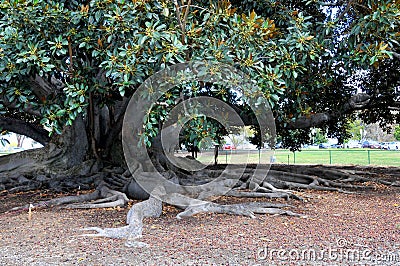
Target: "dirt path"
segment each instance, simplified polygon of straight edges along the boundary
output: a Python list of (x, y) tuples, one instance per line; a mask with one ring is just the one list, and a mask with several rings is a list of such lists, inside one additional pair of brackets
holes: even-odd
[[(4, 210), (45, 197), (52, 197), (57, 195), (41, 195), (33, 192), (14, 195), (0, 196), (0, 265), (335, 265), (400, 265), (400, 195), (394, 190), (387, 189), (360, 195), (341, 194), (329, 192), (304, 192), (302, 196), (311, 196), (307, 202), (289, 202), (296, 205), (296, 211), (306, 214), (308, 218), (298, 218), (279, 216), (266, 216), (260, 215), (255, 219), (234, 216), (210, 214), (179, 220), (174, 217), (179, 211), (172, 207), (165, 206), (163, 216), (157, 219), (146, 219), (145, 224), (143, 241), (150, 244), (151, 248), (125, 248), (124, 241), (111, 239), (79, 237), (79, 229), (90, 226), (99, 226), (114, 227), (124, 225), (127, 209), (89, 210), (43, 209), (34, 211), (29, 222), (27, 212), (4, 213)], [(231, 202), (236, 199), (224, 198)]]

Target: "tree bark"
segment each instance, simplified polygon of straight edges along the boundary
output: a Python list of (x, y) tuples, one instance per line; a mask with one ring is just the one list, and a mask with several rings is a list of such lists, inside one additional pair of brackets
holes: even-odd
[[(46, 145), (44, 148), (25, 151), (0, 157), (0, 176), (11, 176), (27, 174), (31, 175), (48, 174), (55, 174), (64, 172), (80, 165), (87, 159), (91, 159), (88, 155), (88, 149), (89, 145), (86, 133), (85, 121), (79, 116), (72, 126), (66, 127), (61, 135), (53, 137)], [(30, 132), (37, 132), (42, 133), (42, 131), (35, 129), (37, 128), (26, 128)], [(19, 132), (15, 130), (19, 133), (32, 137), (32, 134), (27, 134), (27, 131)], [(16, 123), (9, 126), (12, 127), (20, 125), (23, 126), (23, 124)]]

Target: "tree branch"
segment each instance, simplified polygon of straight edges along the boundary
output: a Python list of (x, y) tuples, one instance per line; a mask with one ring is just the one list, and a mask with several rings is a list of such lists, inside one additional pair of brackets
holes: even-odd
[(323, 2), (319, 1), (318, 4), (322, 6), (336, 7), (341, 6), (347, 1), (341, 0), (337, 1), (336, 3), (328, 2)]
[(53, 77), (50, 78), (50, 82), (46, 81), (42, 76), (36, 75), (35, 77), (31, 76), (29, 79), (32, 89), (33, 93), (41, 100), (47, 98), (49, 95), (58, 93), (58, 90), (63, 90), (61, 89), (65, 86), (64, 85), (60, 80), (56, 79)]
[(400, 59), (400, 54), (395, 52), (392, 52), (392, 54), (395, 58)]
[[(205, 8), (195, 5), (190, 5), (190, 6), (190, 7), (191, 7), (196, 8), (200, 10), (211, 12), (211, 11)], [(178, 7), (181, 8), (189, 7), (188, 5), (181, 5), (183, 6)]]
[(115, 139), (121, 131), (123, 123), (125, 112), (126, 109), (129, 103), (129, 98), (124, 98), (121, 105), (121, 111), (115, 121), (115, 122), (110, 131), (107, 135), (108, 135), (104, 146), (106, 150), (106, 151), (110, 151), (110, 149), (113, 144), (115, 140)]
[(33, 93), (40, 99), (43, 99), (50, 95), (53, 91), (53, 89), (51, 85), (41, 77), (38, 75), (34, 76), (36, 77), (29, 77), (29, 79), (31, 83)]
[(362, 109), (368, 105), (370, 101), (370, 96), (364, 93), (360, 93), (355, 95), (350, 98), (346, 104), (344, 104), (341, 110), (323, 113), (318, 113), (308, 116), (299, 117), (294, 121), (287, 124), (286, 127), (288, 129), (295, 129), (308, 128), (316, 126), (334, 119), (344, 114), (349, 113), (353, 111)]
[(5, 117), (0, 117), (0, 127), (2, 130), (6, 130), (29, 137), (43, 145), (46, 145), (49, 141), (50, 140), (48, 131), (44, 129), (34, 125), (18, 119)]
[(183, 24), (186, 25), (188, 15), (191, 3), (191, 0), (189, 0), (185, 11), (184, 17)]
[(184, 45), (184, 33), (185, 29), (181, 19), (181, 14), (178, 2), (176, 1), (178, 0), (174, 0), (174, 2), (176, 13), (177, 19), (181, 29), (183, 33), (182, 36), (182, 42)]
[(176, 15), (182, 32), (182, 36), (181, 38), (182, 44), (186, 44), (185, 40), (186, 30), (186, 24), (189, 11), (191, 3), (191, 0), (189, 0), (184, 14), (183, 21), (181, 17), (182, 13), (180, 12), (180, 8), (181, 8), (178, 3), (177, 0), (174, 0), (174, 3), (176, 11)]
[(30, 104), (25, 104), (25, 105), (22, 109), (19, 107), (18, 107), (16, 102), (9, 102), (6, 98), (2, 98), (3, 104), (6, 108), (13, 109), (19, 109), (28, 114), (39, 117), (42, 117), (42, 115), (39, 110), (35, 110), (34, 106), (33, 106)]
[(347, 5), (344, 11), (340, 13), (338, 17), (337, 16), (337, 21), (340, 21), (349, 11), (353, 3), (353, 1), (349, 1), (347, 4)]

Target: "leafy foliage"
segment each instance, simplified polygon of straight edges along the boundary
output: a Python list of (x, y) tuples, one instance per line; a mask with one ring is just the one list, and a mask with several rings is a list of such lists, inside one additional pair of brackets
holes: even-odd
[[(339, 112), (350, 96), (358, 90), (347, 84), (348, 76), (362, 69), (366, 70), (369, 76), (389, 64), (393, 66), (388, 75), (399, 69), (394, 55), (399, 51), (399, 1), (348, 1), (346, 6), (339, 6), (333, 1), (234, 1), (188, 1), (106, 0), (79, 1), (5, 0), (0, 5), (0, 110), (6, 115), (16, 109), (22, 112), (31, 111), (40, 116), (41, 124), (60, 134), (64, 125), (71, 125), (78, 115), (87, 112), (90, 105), (104, 105), (111, 106), (125, 96), (130, 96), (145, 79), (165, 66), (190, 60), (208, 60), (229, 63), (246, 72), (262, 89), (253, 97), (266, 97), (273, 108), (278, 127), (286, 144), (295, 148), (309, 141), (309, 128), (290, 130), (286, 126), (301, 117), (309, 117), (316, 113), (335, 110)], [(153, 109), (146, 124), (148, 145), (157, 133), (160, 119), (167, 116), (168, 107)], [(337, 120), (321, 125), (332, 135), (342, 136), (346, 131), (347, 123), (354, 116), (344, 113)], [(204, 90), (210, 95), (217, 96), (239, 106), (230, 92), (220, 87), (216, 90)], [(169, 106), (174, 105), (182, 93), (182, 88), (178, 88), (163, 99)], [(204, 128), (208, 128), (211, 122), (200, 119), (190, 127), (200, 129), (187, 134), (200, 134)], [(39, 75), (50, 87), (42, 86), (37, 80)], [(208, 131), (207, 136), (216, 137), (217, 129)], [(385, 118), (393, 120), (393, 114), (385, 112)], [(389, 96), (394, 87), (389, 86), (385, 91)], [(185, 92), (186, 97), (196, 96), (194, 92)]]

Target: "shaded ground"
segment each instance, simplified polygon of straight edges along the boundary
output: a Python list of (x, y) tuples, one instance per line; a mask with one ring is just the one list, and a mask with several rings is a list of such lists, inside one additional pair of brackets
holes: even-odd
[[(311, 265), (359, 265), (400, 265), (400, 196), (394, 188), (377, 187), (377, 189), (360, 195), (325, 192), (305, 191), (300, 194), (308, 198), (306, 202), (289, 202), (296, 205), (296, 211), (306, 214), (308, 218), (299, 218), (280, 216), (268, 216), (258, 215), (256, 219), (225, 215), (205, 214), (181, 220), (174, 219), (179, 210), (165, 205), (163, 217), (155, 219), (146, 219), (145, 224), (143, 241), (150, 244), (151, 248), (125, 248), (123, 240), (80, 237), (80, 228), (91, 226), (116, 227), (124, 225), (126, 214), (129, 208), (100, 210), (84, 210), (50, 209), (34, 210), (30, 222), (26, 211), (10, 213), (3, 213), (9, 208), (46, 198), (60, 196), (53, 194), (47, 195), (33, 192), (0, 196), (0, 265)], [(220, 200), (232, 203), (238, 199), (221, 198)]]

